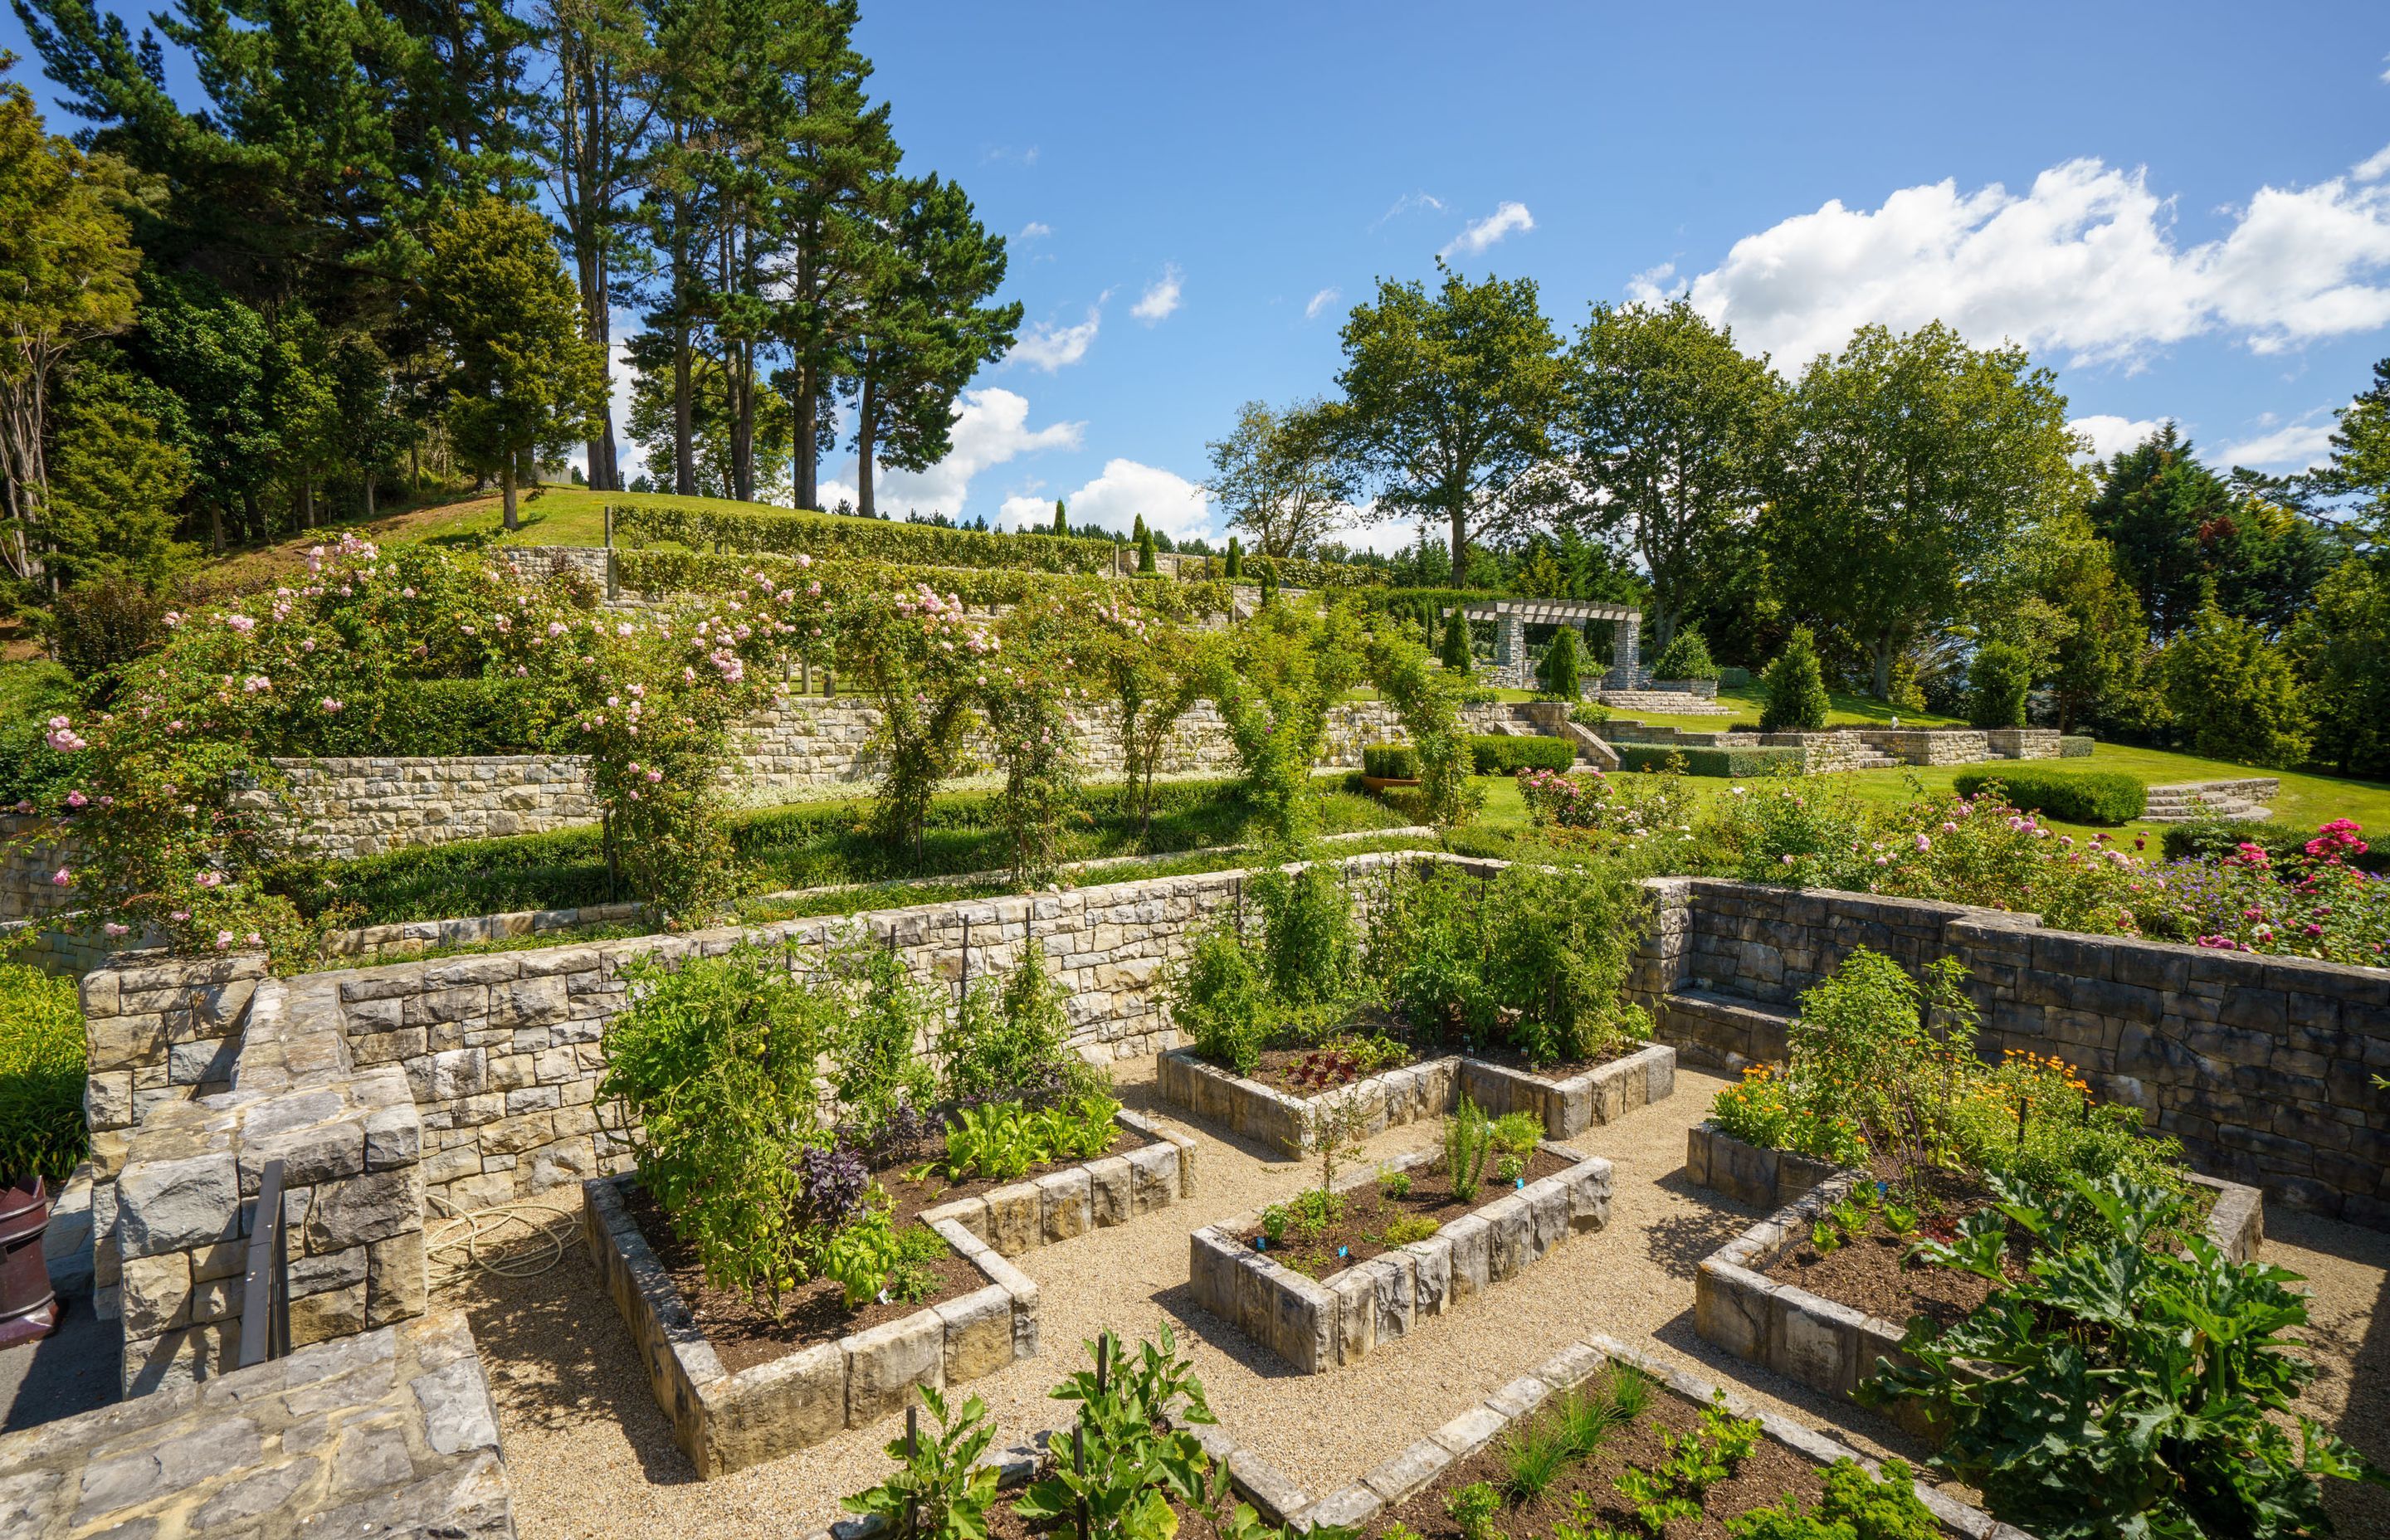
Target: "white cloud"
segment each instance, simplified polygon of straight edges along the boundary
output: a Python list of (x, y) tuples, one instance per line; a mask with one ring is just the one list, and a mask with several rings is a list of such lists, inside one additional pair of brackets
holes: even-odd
[(1479, 254), (1511, 233), (1532, 231), (1535, 227), (1534, 216), (1523, 203), (1507, 200), (1498, 205), (1494, 213), (1466, 225), (1460, 234), (1438, 254), (1447, 257), (1457, 252), (1466, 255)]
[(2359, 182), (2372, 182), (2390, 174), (2390, 145), (2352, 168), (2352, 177)]
[(1846, 209), (1838, 199), (1737, 242), (1720, 265), (1693, 278), (1687, 290), (1696, 307), (1791, 368), (1842, 344), (1857, 326), (1876, 321), (1906, 331), (1938, 317), (1978, 344), (2011, 340), (2081, 362), (2139, 365), (2152, 350), (2195, 336), (2222, 332), (2263, 353), (2390, 324), (2390, 285), (2373, 281), (2390, 267), (2390, 186), (2378, 182), (2377, 156), (2351, 177), (2334, 177), (2309, 188), (2260, 187), (2221, 237), (2185, 249), (2173, 238), (2171, 202), (2150, 190), (2144, 172), (2114, 170), (2096, 159), (2077, 160), (2042, 172), (2023, 197), (1996, 185), (1962, 195), (1951, 180), (1894, 191), (1876, 211)]
[[(901, 520), (908, 511), (941, 512), (958, 520), (965, 516), (970, 481), (982, 471), (1025, 455), (1047, 449), (1076, 449), (1083, 443), (1085, 422), (1059, 422), (1034, 429), (1028, 427), (1029, 402), (1012, 391), (990, 387), (965, 391), (957, 414), (948, 456), (926, 471), (913, 472), (881, 467), (874, 491), (879, 510)], [(821, 495), (834, 507), (838, 492), (826, 486)]]
[(2324, 409), (2221, 450), (2212, 458), (2228, 466), (2246, 466), (2254, 468), (2302, 471), (2325, 460), (2329, 455), (2329, 442), (2335, 424)]
[(1442, 200), (1423, 191), (1405, 195), (1397, 199), (1368, 229), (1373, 233), (1389, 222), (1408, 212), (1422, 210), (1441, 212), (1446, 207)]
[(1316, 319), (1341, 298), (1341, 290), (1332, 286), (1319, 290), (1311, 297), (1304, 306), (1304, 315), (1306, 319)]
[[(1062, 494), (1073, 523), (1091, 522), (1125, 532), (1141, 513), (1149, 526), (1177, 537), (1208, 535), (1212, 528), (1208, 496), (1201, 486), (1170, 471), (1124, 458), (1108, 459), (1100, 475), (1075, 491)], [(1004, 525), (1050, 525), (1053, 498), (1016, 496), (1007, 499), (999, 513)]]
[(1040, 323), (1028, 328), (1016, 341), (1003, 362), (1026, 364), (1049, 373), (1084, 358), (1097, 335), (1100, 325), (1100, 304), (1088, 306), (1084, 322), (1065, 327), (1051, 322)]
[(1628, 299), (1635, 303), (1656, 305), (1664, 304), (1682, 296), (1689, 289), (1688, 281), (1677, 276), (1674, 263), (1663, 263), (1630, 276), (1625, 287)]
[(1183, 274), (1176, 263), (1167, 263), (1162, 276), (1148, 287), (1130, 313), (1150, 326), (1166, 318), (1180, 307)]
[(1047, 237), (1052, 234), (1051, 227), (1041, 222), (1030, 221), (1019, 233), (1016, 238), (1025, 241)]
[(2161, 426), (2160, 419), (2131, 419), (2114, 414), (2096, 414), (2070, 419), (2068, 427), (2090, 441), (2090, 457), (2104, 459), (2145, 443)]

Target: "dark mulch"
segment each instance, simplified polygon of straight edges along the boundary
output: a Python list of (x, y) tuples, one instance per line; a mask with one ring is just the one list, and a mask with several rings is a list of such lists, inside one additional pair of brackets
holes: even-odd
[[(816, 1277), (782, 1295), (779, 1318), (775, 1319), (768, 1298), (759, 1301), (741, 1290), (718, 1289), (706, 1282), (697, 1248), (675, 1236), (662, 1210), (642, 1187), (632, 1186), (626, 1206), (728, 1373), (899, 1319), (984, 1286), (985, 1278), (968, 1260), (948, 1251), (932, 1263), (933, 1290), (918, 1301), (868, 1302), (856, 1311), (846, 1308), (842, 1289), (832, 1280)], [(922, 1211), (1081, 1162), (1076, 1161), (1044, 1163), (1022, 1176), (1002, 1179), (981, 1178), (948, 1187), (933, 1176), (919, 1182), (905, 1180), (904, 1170), (943, 1150), (943, 1141), (933, 1141), (916, 1152), (874, 1170), (872, 1174), (893, 1200), (892, 1221), (898, 1228), (916, 1223)], [(1119, 1153), (1142, 1142), (1123, 1129), (1107, 1153)]]
[[(1573, 1494), (1583, 1492), (1592, 1500), (1595, 1521), (1621, 1534), (1644, 1534), (1631, 1505), (1616, 1490), (1613, 1479), (1631, 1466), (1655, 1467), (1667, 1457), (1656, 1431), (1664, 1428), (1681, 1436), (1699, 1427), (1699, 1411), (1675, 1395), (1655, 1391), (1650, 1411), (1633, 1426), (1616, 1431), (1588, 1458), (1568, 1467), (1536, 1499), (1497, 1511), (1493, 1524), (1504, 1534), (1520, 1537), (1550, 1534), (1558, 1523), (1574, 1521)], [(1662, 1533), (1664, 1540), (1711, 1540), (1727, 1535), (1726, 1521), (1793, 1494), (1805, 1508), (1813, 1507), (1824, 1491), (1819, 1469), (1782, 1445), (1763, 1438), (1732, 1475), (1707, 1490), (1703, 1517), (1675, 1521)], [(1505, 1440), (1497, 1437), (1486, 1449), (1450, 1469), (1428, 1489), (1372, 1522), (1369, 1534), (1381, 1534), (1398, 1521), (1426, 1540), (1460, 1540), (1460, 1530), (1446, 1512), (1450, 1495), (1481, 1479), (1500, 1485), (1508, 1472), (1502, 1456)], [(1596, 1392), (1603, 1383), (1599, 1375), (1587, 1388)]]
[(1307, 1099), (1365, 1077), (1417, 1062), (1419, 1056), (1412, 1052), (1397, 1062), (1381, 1063), (1365, 1071), (1352, 1058), (1327, 1047), (1314, 1048), (1277, 1048), (1265, 1050), (1249, 1078), (1279, 1091)]
[[(1285, 1264), (1316, 1277), (1326, 1277), (1387, 1251), (1384, 1231), (1397, 1217), (1424, 1217), (1441, 1226), (1501, 1198), (1506, 1188), (1493, 1176), (1498, 1157), (1488, 1157), (1483, 1182), (1473, 1199), (1465, 1202), (1454, 1195), (1448, 1174), (1440, 1168), (1412, 1167), (1410, 1191), (1402, 1199), (1388, 1199), (1374, 1181), (1343, 1193), (1342, 1213), (1318, 1238), (1299, 1238), (1291, 1226), (1269, 1254)], [(1567, 1169), (1571, 1163), (1539, 1149), (1530, 1156), (1521, 1182), (1525, 1185)], [(1247, 1247), (1262, 1233), (1257, 1226), (1242, 1231), (1235, 1238)]]
[[(1967, 1273), (1904, 1256), (1917, 1238), (1950, 1239), (1958, 1224), (1989, 1202), (1989, 1195), (1968, 1176), (1932, 1169), (1910, 1173), (1905, 1181), (1880, 1164), (1879, 1177), (1893, 1184), (1893, 1191), (1922, 1191), (1921, 1235), (1906, 1239), (1891, 1235), (1880, 1218), (1870, 1218), (1867, 1234), (1823, 1252), (1805, 1235), (1766, 1271), (1767, 1277), (1902, 1326), (1913, 1315), (1924, 1315), (1939, 1328), (1953, 1324), (1986, 1301), (1996, 1291), (1989, 1281)], [(2027, 1256), (2020, 1233), (2012, 1236), (2007, 1267), (2011, 1277), (2022, 1277)]]
[(1562, 1082), (1604, 1066), (1642, 1048), (1647, 1045), (1624, 1040), (1593, 1058), (1542, 1063), (1533, 1062), (1526, 1056), (1506, 1046), (1469, 1050), (1469, 1057), (1492, 1064), (1530, 1074), (1553, 1082)]

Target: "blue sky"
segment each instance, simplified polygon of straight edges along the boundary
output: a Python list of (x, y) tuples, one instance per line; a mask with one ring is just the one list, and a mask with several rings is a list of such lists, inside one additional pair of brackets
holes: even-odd
[[(2376, 6), (1855, 7), (1313, 5), (1130, 6), (867, 0), (861, 37), (911, 165), (960, 179), (990, 225), (1015, 237), (1008, 294), (1027, 307), (1023, 345), (974, 383), (946, 466), (883, 480), (890, 506), (1011, 520), (1060, 494), (1078, 515), (1124, 524), (1136, 511), (1179, 533), (1217, 527), (1199, 491), (1205, 447), (1248, 397), (1284, 403), (1331, 387), (1342, 314), (1381, 277), (1425, 277), (1440, 250), (1465, 272), (1534, 276), (1554, 321), (1573, 328), (1590, 302), (1682, 291), (1788, 370), (1869, 319), (1908, 327), (1939, 315), (1981, 343), (2015, 337), (2058, 371), (2077, 419), (2109, 450), (2162, 417), (2178, 417), (2206, 452), (2274, 469), (2299, 468), (2390, 341), (2390, 13)], [(25, 50), (12, 17), (0, 45)]]

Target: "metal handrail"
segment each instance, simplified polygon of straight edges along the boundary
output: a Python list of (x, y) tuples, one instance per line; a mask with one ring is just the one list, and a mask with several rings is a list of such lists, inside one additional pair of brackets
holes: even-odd
[(269, 1160), (262, 1173), (246, 1257), (240, 1339), (237, 1367), (246, 1368), (286, 1354), (289, 1352), (287, 1236), (283, 1214), (284, 1161)]

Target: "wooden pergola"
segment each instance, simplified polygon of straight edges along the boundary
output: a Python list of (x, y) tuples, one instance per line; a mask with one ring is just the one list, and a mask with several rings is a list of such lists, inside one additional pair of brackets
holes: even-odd
[(1582, 634), (1589, 622), (1608, 622), (1613, 629), (1613, 666), (1601, 681), (1601, 688), (1634, 689), (1639, 686), (1639, 609), (1600, 602), (1548, 598), (1505, 598), (1476, 602), (1461, 608), (1460, 613), (1469, 620), (1493, 622), (1497, 627), (1496, 669), (1503, 682), (1522, 688), (1534, 688), (1533, 667), (1524, 644), (1524, 627), (1530, 624), (1565, 624)]

